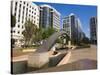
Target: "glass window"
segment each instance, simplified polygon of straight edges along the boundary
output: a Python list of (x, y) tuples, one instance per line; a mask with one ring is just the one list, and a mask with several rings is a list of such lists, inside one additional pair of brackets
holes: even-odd
[(25, 0), (24, 3), (25, 5)]
[(33, 14), (33, 11), (32, 12)]
[(18, 31), (18, 33), (19, 35), (20, 31)]
[(36, 13), (33, 14), (36, 15)]
[(23, 26), (22, 24), (22, 28), (23, 30)]
[(15, 15), (16, 17), (17, 5), (17, 1), (15, 4)]
[(18, 25), (18, 27), (19, 29), (20, 25)]
[(12, 32), (15, 33), (15, 31)]
[(31, 10), (28, 11), (31, 12)]

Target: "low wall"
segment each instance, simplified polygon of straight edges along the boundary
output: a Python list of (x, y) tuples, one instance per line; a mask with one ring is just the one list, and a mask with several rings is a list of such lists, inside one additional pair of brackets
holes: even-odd
[(52, 67), (57, 65), (62, 59), (66, 54), (67, 53), (62, 53), (64, 54), (59, 54), (56, 56), (54, 56), (49, 58), (49, 67)]
[(19, 74), (27, 72), (27, 61), (17, 61), (15, 62), (11, 62), (11, 73), (14, 74)]

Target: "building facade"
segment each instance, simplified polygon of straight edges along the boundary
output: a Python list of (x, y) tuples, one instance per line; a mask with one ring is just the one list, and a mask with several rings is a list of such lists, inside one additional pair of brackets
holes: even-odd
[(23, 39), (23, 37), (22, 33), (25, 28), (24, 27), (25, 22), (30, 19), (33, 23), (34, 24), (38, 27), (39, 27), (39, 10), (38, 6), (30, 1), (22, 1), (15, 0), (11, 1), (11, 15), (15, 16), (16, 20), (16, 22), (15, 27), (12, 28), (11, 33), (12, 37), (11, 38), (15, 40), (15, 44), (18, 45), (20, 45), (21, 41), (19, 40)]
[(84, 34), (82, 30), (80, 19), (74, 14), (72, 12), (71, 14), (63, 18), (63, 30), (65, 30), (69, 36), (71, 40), (78, 43), (84, 36), (83, 37)]
[(97, 44), (97, 17), (91, 17), (90, 20), (90, 39), (92, 44)]
[(43, 4), (45, 5), (40, 5), (40, 23), (39, 21), (40, 27), (45, 28), (52, 27), (57, 30), (60, 30), (60, 14), (57, 10), (52, 7), (48, 5), (47, 5)]

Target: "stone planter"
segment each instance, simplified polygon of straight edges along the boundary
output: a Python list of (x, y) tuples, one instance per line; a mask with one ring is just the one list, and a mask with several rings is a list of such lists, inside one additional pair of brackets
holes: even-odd
[(28, 67), (39, 68), (40, 68), (49, 63), (49, 53), (47, 52), (43, 52), (41, 53), (34, 53), (33, 55), (33, 53), (28, 56)]

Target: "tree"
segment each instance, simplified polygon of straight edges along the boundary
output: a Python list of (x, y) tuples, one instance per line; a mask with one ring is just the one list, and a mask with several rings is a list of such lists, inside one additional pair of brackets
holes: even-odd
[(23, 32), (25, 44), (25, 46), (29, 46), (33, 44), (35, 35), (36, 35), (37, 30), (37, 26), (36, 25), (32, 23), (33, 22), (29, 20), (25, 22), (25, 30)]
[(34, 41), (33, 39), (34, 43), (40, 42), (42, 39), (42, 29), (37, 29), (37, 31), (35, 35), (35, 37), (33, 37)]
[(52, 35), (55, 31), (56, 32), (54, 28), (50, 27), (46, 28), (48, 29), (43, 29), (42, 32), (42, 39), (45, 39)]
[[(59, 37), (56, 41), (58, 43), (64, 44), (68, 44), (69, 39), (70, 40), (68, 36), (67, 35), (63, 35)], [(66, 42), (64, 42), (64, 39), (66, 39)]]
[(16, 20), (15, 16), (11, 15), (11, 27), (15, 27), (16, 21)]

